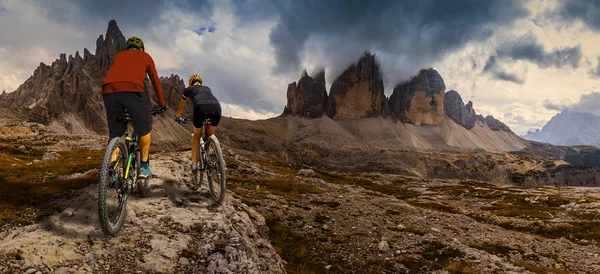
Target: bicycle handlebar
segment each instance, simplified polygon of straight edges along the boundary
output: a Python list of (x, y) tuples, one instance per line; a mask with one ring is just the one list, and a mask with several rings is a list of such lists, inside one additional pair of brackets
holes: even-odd
[(150, 113), (154, 116), (158, 114), (163, 114), (165, 111), (166, 113), (167, 107), (154, 106), (151, 110)]
[(182, 120), (181, 124), (185, 124), (193, 121), (191, 120), (193, 119), (183, 118), (182, 117), (183, 121)]

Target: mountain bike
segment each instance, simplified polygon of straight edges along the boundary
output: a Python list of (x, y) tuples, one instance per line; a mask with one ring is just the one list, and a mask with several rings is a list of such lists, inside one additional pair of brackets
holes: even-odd
[[(200, 150), (198, 154), (198, 172), (192, 174), (192, 184), (200, 185), (203, 181), (205, 172), (211, 197), (217, 205), (221, 204), (225, 197), (226, 189), (226, 165), (224, 161), (219, 141), (215, 135), (208, 136), (208, 128), (211, 124), (211, 119), (209, 118), (203, 121), (202, 133), (199, 146)], [(184, 118), (182, 123), (188, 123), (192, 120)]]
[[(147, 197), (149, 193), (149, 183), (148, 178), (144, 179), (138, 178), (141, 158), (140, 151), (138, 144), (138, 134), (134, 129), (130, 132), (129, 128), (131, 124), (131, 119), (127, 110), (123, 117), (118, 118), (118, 122), (124, 125), (125, 131), (123, 136), (113, 138), (109, 143), (106, 149), (100, 173), (100, 179), (98, 199), (98, 209), (100, 224), (105, 235), (115, 235), (120, 231), (123, 221), (126, 209), (126, 204), (129, 194), (136, 188), (140, 196)], [(154, 116), (160, 113), (159, 107), (155, 107), (149, 112)], [(111, 194), (115, 195), (115, 200), (109, 200), (108, 198)], [(114, 153), (117, 153), (116, 160), (112, 161)], [(106, 202), (116, 202), (115, 206)]]

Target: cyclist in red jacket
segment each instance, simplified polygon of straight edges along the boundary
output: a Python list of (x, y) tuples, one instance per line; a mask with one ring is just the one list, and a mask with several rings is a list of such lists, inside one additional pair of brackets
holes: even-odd
[[(144, 179), (153, 175), (149, 167), (149, 151), (151, 139), (151, 133), (152, 128), (149, 108), (148, 99), (144, 91), (144, 80), (148, 74), (157, 95), (161, 113), (167, 109), (161, 84), (152, 57), (146, 53), (142, 40), (136, 37), (130, 37), (126, 43), (126, 50), (122, 51), (116, 55), (112, 64), (105, 76), (102, 82), (102, 91), (107, 118), (110, 139), (124, 135), (124, 127), (116, 120), (123, 116), (126, 108), (129, 113), (134, 127), (139, 136), (139, 142), (141, 157), (140, 173), (139, 177)], [(115, 161), (119, 153), (118, 148), (113, 155), (113, 161)]]

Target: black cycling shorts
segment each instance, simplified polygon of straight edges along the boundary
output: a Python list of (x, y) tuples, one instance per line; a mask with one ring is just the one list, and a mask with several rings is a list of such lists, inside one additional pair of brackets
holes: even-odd
[(117, 121), (118, 118), (123, 117), (126, 109), (129, 113), (134, 128), (139, 136), (143, 136), (151, 132), (152, 129), (149, 104), (145, 92), (116, 92), (105, 94), (103, 96), (109, 130), (109, 135), (110, 139), (121, 136), (125, 133), (125, 129), (123, 123)]
[(212, 103), (208, 104), (203, 104), (195, 105), (193, 111), (193, 123), (195, 128), (202, 128), (204, 119), (211, 118), (211, 126), (218, 126), (221, 118), (221, 107), (219, 103)]

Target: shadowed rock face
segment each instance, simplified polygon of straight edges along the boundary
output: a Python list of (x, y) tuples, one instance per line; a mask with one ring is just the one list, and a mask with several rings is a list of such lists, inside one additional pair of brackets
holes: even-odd
[(385, 97), (383, 87), (383, 82), (375, 56), (369, 53), (365, 53), (358, 63), (351, 65), (341, 76), (336, 79), (331, 88), (327, 104), (327, 115), (333, 119), (337, 120), (348, 119), (356, 119), (368, 117), (376, 117), (380, 115)]
[[(488, 126), (491, 130), (499, 131), (503, 131), (512, 132), (512, 130), (510, 128), (500, 121), (496, 119), (491, 115), (487, 115), (483, 120)], [(482, 120), (483, 115), (479, 115), (478, 118), (478, 119)]]
[[(101, 81), (111, 64), (116, 54), (125, 49), (125, 38), (114, 20), (110, 20), (105, 36), (100, 35), (97, 41), (95, 55), (84, 49), (83, 58), (77, 51), (74, 57), (63, 54), (49, 66), (41, 62), (30, 78), (25, 81), (16, 91), (0, 95), (0, 103), (3, 107), (14, 109), (27, 115), (30, 121), (45, 124), (56, 122), (68, 132), (76, 134), (85, 133), (98, 133), (103, 135), (108, 133), (105, 110), (101, 90)], [(178, 76), (171, 75), (171, 77), (161, 77), (165, 98), (170, 108), (177, 108), (181, 92), (185, 86)], [(154, 92), (149, 87), (151, 104), (156, 104)], [(155, 128), (160, 131), (164, 128)], [(168, 131), (172, 129), (163, 129)]]
[(444, 107), (444, 99), (445, 85), (443, 79), (435, 69), (424, 69), (415, 77), (409, 81), (396, 86), (389, 100), (392, 112), (403, 122), (418, 124), (441, 124), (445, 118)]
[(470, 129), (474, 127), (477, 117), (475, 112), (472, 107), (472, 103), (470, 100), (466, 106), (458, 92), (451, 90), (446, 92), (444, 96), (444, 106), (445, 114), (455, 122), (467, 129)]
[(512, 132), (508, 126), (493, 117), (494, 116), (489, 115), (485, 117), (481, 115), (477, 115), (473, 108), (473, 104), (470, 100), (465, 106), (458, 92), (452, 90), (445, 93), (444, 98), (444, 108), (446, 116), (447, 116), (455, 122), (467, 129), (472, 129), (476, 124), (478, 120), (483, 124), (487, 125), (488, 128), (494, 131), (501, 131)]
[(117, 25), (116, 20), (111, 20), (108, 27), (105, 40), (101, 34), (96, 42), (96, 52), (95, 56), (101, 73), (104, 74), (107, 72), (111, 65), (115, 55), (119, 52), (125, 49), (126, 38), (123, 35)]
[(325, 112), (328, 97), (325, 84), (325, 74), (324, 70), (322, 70), (316, 74), (314, 78), (310, 77), (304, 70), (298, 83), (294, 82), (288, 85), (287, 96), (288, 101), (284, 110), (284, 114), (296, 115), (309, 118), (320, 118)]

